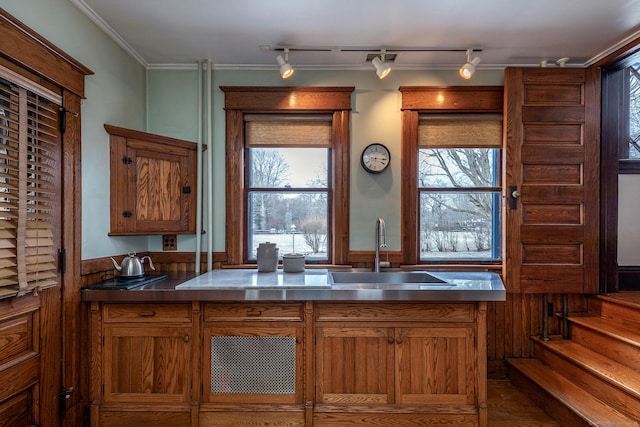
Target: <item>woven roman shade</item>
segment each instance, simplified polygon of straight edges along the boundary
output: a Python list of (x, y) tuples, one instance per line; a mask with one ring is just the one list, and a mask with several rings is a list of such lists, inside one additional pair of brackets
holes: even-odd
[(33, 290), (57, 285), (57, 262), (54, 241), (55, 211), (60, 208), (55, 203), (56, 173), (58, 169), (59, 133), (58, 129), (59, 105), (46, 97), (6, 80), (7, 75), (0, 72), (0, 298), (10, 296), (21, 295)]
[(489, 114), (458, 114), (452, 115), (427, 114), (419, 116), (418, 141), (420, 148), (502, 148), (503, 123), (501, 115)]
[(276, 146), (283, 147), (294, 147), (298, 146), (331, 148), (332, 117), (328, 115), (269, 115), (251, 114), (244, 117), (245, 122), (246, 146), (252, 148)]

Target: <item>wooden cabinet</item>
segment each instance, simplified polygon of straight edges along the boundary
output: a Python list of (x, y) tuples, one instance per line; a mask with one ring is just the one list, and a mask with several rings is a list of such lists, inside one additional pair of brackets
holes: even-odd
[(142, 132), (106, 125), (104, 126), (110, 136), (110, 146), (111, 224), (110, 235), (191, 234), (195, 233), (196, 199), (197, 147), (195, 143)]
[[(92, 409), (92, 424), (103, 426), (140, 425), (147, 422), (159, 422), (163, 425), (188, 425), (190, 419), (192, 387), (191, 368), (194, 354), (192, 311), (191, 304), (117, 304), (105, 303), (99, 308), (93, 305), (92, 316), (94, 326), (103, 325), (97, 332), (101, 337), (100, 341), (92, 340), (94, 360), (98, 365), (92, 365), (93, 404), (97, 406)], [(100, 387), (94, 387), (99, 379)]]
[(426, 425), (487, 426), (486, 387), (486, 303), (340, 302), (212, 302), (185, 303), (91, 303), (91, 426), (136, 426), (151, 423), (166, 426), (263, 426)]
[(456, 425), (486, 425), (486, 390), (486, 365), (480, 362), (477, 346), (478, 334), (485, 330), (477, 325), (480, 314), (474, 303), (459, 303), (423, 304), (407, 303), (387, 304), (319, 303), (316, 309), (316, 407), (314, 413), (314, 426), (366, 423), (369, 417), (379, 417), (382, 410), (388, 418), (392, 413), (396, 422), (420, 422), (425, 424), (452, 423)]
[(305, 421), (304, 394), (304, 372), (303, 345), (305, 337), (303, 303), (206, 303), (203, 308), (203, 359), (202, 380), (203, 387), (200, 425), (303, 426)]

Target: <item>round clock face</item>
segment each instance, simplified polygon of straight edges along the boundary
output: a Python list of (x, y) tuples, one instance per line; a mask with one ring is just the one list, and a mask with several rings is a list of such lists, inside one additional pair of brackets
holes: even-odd
[(363, 151), (361, 157), (361, 164), (366, 171), (372, 173), (381, 173), (389, 166), (390, 160), (390, 153), (386, 146), (378, 143), (374, 143), (367, 146)]

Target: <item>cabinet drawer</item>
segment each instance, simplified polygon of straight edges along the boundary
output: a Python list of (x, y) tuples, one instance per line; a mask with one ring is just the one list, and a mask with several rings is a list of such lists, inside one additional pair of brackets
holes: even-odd
[(105, 323), (123, 322), (153, 322), (159, 320), (166, 322), (191, 322), (191, 304), (112, 304), (108, 303), (103, 305), (103, 314)]
[(439, 322), (474, 322), (474, 303), (399, 303), (381, 304), (347, 303), (318, 303), (315, 312), (317, 321), (416, 321)]
[(291, 321), (302, 320), (303, 316), (303, 311), (302, 304), (298, 303), (252, 304), (207, 303), (204, 308), (204, 321), (211, 321), (258, 320), (287, 320)]

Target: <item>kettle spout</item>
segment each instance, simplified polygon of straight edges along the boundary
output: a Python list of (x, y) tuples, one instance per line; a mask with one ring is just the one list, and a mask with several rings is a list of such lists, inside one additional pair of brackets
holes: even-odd
[(119, 272), (121, 271), (121, 266), (117, 263), (113, 257), (110, 257), (110, 259), (111, 259), (116, 270)]

